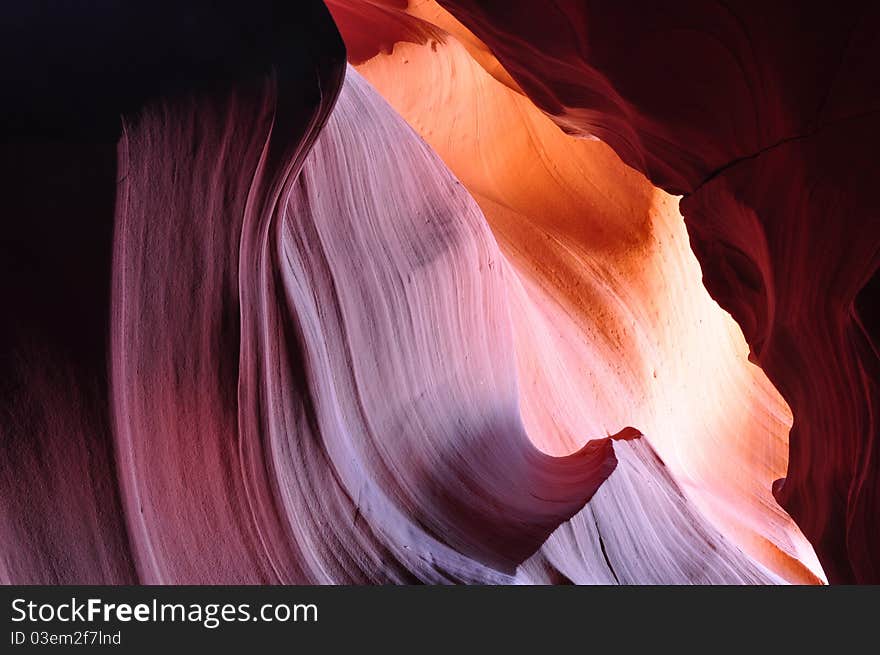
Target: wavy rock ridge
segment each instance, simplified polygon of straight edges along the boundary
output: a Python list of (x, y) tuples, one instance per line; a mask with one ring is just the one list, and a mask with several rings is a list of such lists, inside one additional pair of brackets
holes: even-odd
[(663, 9), (651, 3), (615, 3), (563, 0), (546, 3), (521, 2), (508, 6), (462, 0), (439, 2), (488, 46), (522, 91), (567, 132), (600, 137), (625, 161), (668, 192), (686, 195), (681, 207), (709, 291), (741, 324), (755, 362), (762, 367), (790, 405), (795, 418), (786, 480), (775, 485), (776, 495), (815, 546), (830, 580), (837, 582), (877, 581), (878, 524), (877, 441), (877, 342), (872, 302), (880, 234), (872, 184), (879, 171), (870, 155), (877, 147), (877, 59), (877, 8), (869, 3), (846, 3), (830, 15), (820, 7), (758, 5), (746, 1), (716, 5), (694, 2)]
[[(876, 88), (876, 8), (844, 7), (832, 18), (805, 8), (687, 3), (662, 12), (651, 5), (564, 0), (499, 4), (467, 1), (329, 0), (196, 14), (175, 22), (153, 7), (83, 9), (48, 21), (24, 8), (9, 25), (9, 44), (39, 28), (58, 51), (82, 57), (78, 78), (52, 77), (41, 91), (26, 86), (47, 56), (34, 53), (33, 70), (11, 73), (1, 165), (16, 220), (0, 242), (11, 318), (2, 324), (0, 580), (15, 583), (796, 583), (877, 581), (878, 540), (876, 272), (878, 247)], [(117, 68), (105, 70), (71, 40), (90, 31), (91, 42), (120, 48)], [(78, 84), (84, 93), (66, 116), (55, 110)], [(160, 24), (169, 39), (155, 44), (147, 35)], [(107, 35), (131, 32), (123, 46)]]

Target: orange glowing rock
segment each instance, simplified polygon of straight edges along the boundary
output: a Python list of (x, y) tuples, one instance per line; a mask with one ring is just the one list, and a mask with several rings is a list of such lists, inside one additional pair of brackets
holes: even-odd
[[(760, 370), (748, 362), (748, 348), (737, 325), (710, 297), (702, 285), (700, 268), (692, 253), (676, 199), (653, 187), (642, 175), (626, 167), (604, 143), (567, 136), (525, 96), (496, 80), (452, 33), (430, 44), (403, 43), (361, 64), (358, 68), (430, 145), (474, 195), (522, 282), (510, 284), (521, 393), (521, 408), (531, 436), (541, 448), (556, 455), (573, 451), (589, 435), (629, 423), (643, 431), (689, 499), (727, 535), (758, 560), (790, 580), (808, 583), (823, 575), (808, 542), (771, 496), (772, 481), (785, 474), (790, 410)], [(422, 15), (443, 16), (441, 9), (420, 3)]]

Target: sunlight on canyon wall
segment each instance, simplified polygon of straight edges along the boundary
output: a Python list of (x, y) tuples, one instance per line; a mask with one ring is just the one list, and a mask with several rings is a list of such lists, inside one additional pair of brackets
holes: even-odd
[(878, 582), (880, 316), (880, 180), (879, 7), (845, 1), (835, 13), (789, 4), (564, 0), (303, 0), (293, 3), (255, 0), (232, 8), (197, 5), (178, 15), (148, 3), (66, 3), (50, 16), (21, 11), (17, 22), (0, 22), (0, 61), (17, 62), (0, 115), (0, 174), (8, 185), (6, 228), (0, 238), (0, 288), (8, 316), (0, 325), (0, 582), (23, 584), (410, 584), (831, 584)]
[[(523, 416), (538, 446), (557, 455), (581, 446), (588, 434), (610, 430), (622, 420), (642, 429), (690, 500), (720, 529), (759, 560), (794, 581), (809, 581), (823, 575), (811, 547), (771, 495), (772, 482), (785, 475), (791, 412), (761, 371), (747, 361), (748, 347), (737, 324), (706, 293), (675, 198), (656, 189), (639, 174), (627, 168), (605, 144), (566, 135), (527, 98), (491, 76), (456, 37), (467, 31), (458, 26), (459, 34), (431, 34), (424, 43), (402, 42), (362, 63), (358, 68), (437, 152), (478, 201), (505, 253), (524, 281), (511, 287)], [(433, 3), (420, 3), (416, 12), (442, 23), (454, 20)], [(360, 33), (342, 23), (343, 37), (356, 40)]]

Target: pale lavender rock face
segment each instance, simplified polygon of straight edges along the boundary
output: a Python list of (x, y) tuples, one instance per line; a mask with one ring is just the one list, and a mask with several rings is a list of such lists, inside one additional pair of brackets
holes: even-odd
[(576, 584), (786, 584), (784, 580), (748, 556), (722, 535), (685, 497), (664, 464), (656, 455), (646, 439), (615, 443), (615, 449), (619, 462), (616, 470), (583, 510), (556, 531), (538, 553), (521, 567), (520, 576), (524, 581), (550, 584), (566, 580)]
[[(622, 431), (623, 466), (587, 508), (581, 509), (617, 464), (610, 438), (596, 439), (568, 457), (552, 457), (537, 451), (522, 425), (507, 287), (515, 271), (506, 265), (480, 210), (442, 162), (354, 70), (349, 69), (335, 108), (297, 174), (296, 156), (271, 172), (258, 158), (271, 140), (272, 87), (234, 105), (234, 114), (200, 115), (198, 125), (184, 121), (182, 129), (217, 137), (225, 159), (205, 155), (187, 161), (196, 180), (207, 175), (215, 191), (231, 162), (246, 162), (252, 168), (242, 222), (206, 223), (195, 219), (185, 230), (175, 215), (146, 211), (160, 200), (148, 163), (170, 155), (184, 139), (151, 130), (168, 122), (147, 116), (125, 136), (129, 183), (120, 205), (115, 293), (114, 388), (122, 483), (139, 573), (147, 582), (548, 582), (561, 575), (577, 582), (754, 582), (775, 580), (701, 522), (635, 430)], [(200, 288), (198, 304), (177, 307), (170, 301), (181, 288)], [(158, 205), (178, 208), (187, 196), (171, 183)], [(240, 346), (236, 351), (228, 304), (237, 298)], [(220, 197), (209, 197), (205, 206), (219, 208)], [(253, 127), (247, 140), (239, 121)], [(518, 569), (553, 534), (541, 552)]]
[[(120, 197), (114, 317), (114, 392), (121, 474), (139, 572), (150, 582), (263, 580), (279, 582), (502, 581), (588, 499), (616, 465), (610, 439), (601, 439), (562, 459), (543, 454), (531, 444), (520, 420), (504, 278), (487, 264), (501, 256), (479, 209), (442, 163), (356, 72), (350, 71), (335, 109), (298, 174), (295, 157), (272, 172), (256, 157), (274, 137), (268, 123), (272, 89), (263, 90), (252, 106), (239, 99), (233, 113), (175, 122), (210, 143), (213, 124), (224, 125), (217, 148), (227, 156), (185, 159), (194, 179), (212, 178), (211, 191), (222, 191), (222, 174), (232, 162), (249, 161), (255, 172), (228, 181), (250, 180), (241, 222), (201, 222), (197, 212), (219, 208), (222, 195), (199, 199), (191, 224), (181, 224), (177, 210), (193, 196), (169, 179), (150, 175), (150, 162), (178, 157), (186, 135), (165, 132), (165, 117), (149, 115), (127, 132), (123, 147), (128, 181)], [(236, 302), (240, 313), (240, 350), (233, 349), (223, 303)], [(185, 287), (202, 291), (190, 306), (176, 306), (171, 300)], [(247, 139), (237, 120), (264, 128)], [(213, 539), (219, 525), (225, 528), (222, 543)], [(155, 207), (175, 208), (163, 216)]]
[[(477, 563), (508, 573), (543, 542), (552, 530), (582, 506), (615, 465), (609, 440), (596, 441), (570, 457), (552, 458), (534, 448), (519, 418), (513, 348), (503, 275), (488, 264), (501, 256), (478, 207), (445, 166), (354, 70), (350, 68), (337, 105), (292, 189), (273, 243), (279, 244), (280, 289), (273, 294), (287, 301), (280, 306), (266, 306), (268, 325), (293, 314), (298, 345), (281, 333), (275, 347), (286, 352), (299, 345), (315, 426), (300, 425), (313, 436), (292, 441), (289, 426), (305, 409), (293, 381), (296, 370), (280, 371), (266, 381), (273, 387), (266, 395), (283, 407), (287, 422), (269, 427), (284, 450), (318, 438), (353, 507), (326, 508), (343, 525), (347, 517), (360, 516), (394, 558), (420, 580), (469, 577)], [(307, 535), (312, 553), (327, 548), (323, 535)]]

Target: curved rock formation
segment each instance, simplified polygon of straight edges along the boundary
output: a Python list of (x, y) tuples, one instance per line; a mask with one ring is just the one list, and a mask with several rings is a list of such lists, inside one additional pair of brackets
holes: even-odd
[[(380, 55), (358, 67), (438, 152), (476, 198), (529, 291), (513, 317), (521, 338), (517, 352), (525, 387), (520, 401), (530, 433), (547, 452), (566, 453), (583, 443), (583, 436), (625, 420), (641, 427), (687, 495), (714, 524), (754, 557), (792, 580), (811, 581), (822, 574), (809, 545), (772, 498), (771, 485), (785, 470), (790, 413), (762, 373), (747, 361), (747, 347), (735, 324), (706, 294), (673, 198), (666, 196), (622, 165), (604, 144), (567, 137), (526, 99), (489, 76), (452, 33), (435, 46), (398, 43), (392, 55)], [(720, 408), (740, 407), (734, 416)]]
[(811, 137), (778, 146), (746, 162), (733, 165), (681, 202), (694, 250), (703, 262), (706, 287), (739, 322), (751, 347), (751, 358), (761, 366), (791, 405), (794, 415), (787, 475), (774, 485), (774, 494), (813, 543), (831, 582), (866, 583), (880, 580), (876, 554), (880, 545), (880, 526), (876, 410), (880, 401), (877, 323), (875, 319), (880, 237), (880, 207), (873, 188), (880, 172), (874, 153), (880, 143), (875, 116), (840, 123)]
[[(118, 205), (113, 328), (113, 390), (121, 476), (140, 573), (147, 582), (249, 580), (296, 583), (500, 580), (540, 546), (559, 524), (580, 509), (616, 465), (610, 440), (593, 441), (566, 458), (542, 454), (532, 446), (519, 419), (512, 345), (503, 273), (485, 266), (501, 257), (479, 210), (442, 164), (356, 73), (349, 72), (336, 108), (308, 156), (292, 151), (274, 171), (265, 165), (278, 129), (270, 123), (271, 94), (250, 113), (245, 100), (230, 102), (236, 113), (210, 116), (202, 103), (186, 119), (149, 112), (127, 130), (122, 143), (125, 178)], [(251, 161), (256, 173), (231, 177), (251, 186), (215, 195), (233, 162)], [(156, 161), (187, 161), (195, 186), (180, 182), (172, 166), (155, 171)], [(227, 206), (228, 223), (215, 203), (224, 196), (247, 199), (245, 206)], [(174, 309), (182, 289), (199, 289), (198, 302)], [(202, 144), (195, 159), (187, 156), (193, 137)], [(223, 542), (211, 542), (218, 525), (226, 526)], [(223, 327), (240, 315), (238, 331)], [(266, 125), (262, 134), (245, 126)]]
[[(845, 5), (832, 15), (812, 8), (687, 2), (663, 10), (649, 3), (337, 0), (277, 4), (260, 0), (234, 10), (192, 8), (171, 19), (149, 2), (106, 7), (67, 5), (49, 18), (25, 3), (0, 24), (4, 71), (0, 165), (12, 218), (0, 239), (0, 287), (9, 317), (0, 323), (0, 581), (7, 583), (816, 583), (877, 581), (878, 523), (878, 204), (871, 183), (878, 178), (877, 8)], [(75, 74), (54, 65), (64, 53)]]
[(877, 582), (880, 578), (874, 553), (880, 552), (877, 404), (877, 322), (861, 318), (875, 295), (880, 224), (872, 181), (877, 179), (876, 149), (880, 144), (877, 122), (880, 109), (878, 9), (873, 3), (845, 3), (831, 12), (820, 6), (685, 2), (669, 8), (655, 3), (564, 0), (499, 4), (460, 0), (439, 1), (491, 48), (525, 93), (569, 132), (599, 136), (630, 164), (668, 192), (689, 194), (681, 206), (710, 291), (740, 321), (755, 358), (790, 404), (795, 417), (787, 476), (775, 493), (804, 530), (833, 582)]
[[(273, 117), (254, 97), (271, 71), (287, 93), (284, 117), (285, 144), (295, 143), (315, 116), (328, 111), (344, 65), (344, 49), (330, 17), (320, 2), (304, 2), (286, 11), (260, 0), (243, 8), (195, 7), (173, 18), (154, 3), (103, 4), (68, 3), (47, 14), (31, 2), (7, 7), (0, 23), (4, 92), (2, 111), (2, 173), (9, 190), (0, 261), (2, 292), (8, 304), (0, 329), (0, 458), (0, 529), (3, 545), (0, 580), (6, 583), (131, 583), (140, 580), (140, 556), (128, 528), (143, 513), (156, 510), (132, 503), (121, 483), (112, 401), (116, 393), (109, 371), (108, 338), (113, 320), (110, 296), (117, 183), (133, 183), (122, 172), (116, 145), (122, 134), (121, 114), (134, 123), (145, 107), (167, 119), (174, 108), (229, 108), (212, 114), (264, 123), (219, 125), (208, 122), (177, 145), (178, 161), (139, 162), (148, 174), (142, 183), (168, 176), (184, 187), (199, 148), (221, 143), (225, 128), (241, 137), (236, 147), (219, 153), (227, 168), (210, 170), (223, 175), (200, 179), (201, 197), (174, 196), (175, 206), (163, 207), (179, 221), (170, 246), (212, 259), (203, 245), (182, 240), (187, 225), (228, 221), (246, 205), (249, 180), (260, 152), (247, 149)], [(168, 320), (179, 309), (198, 306), (201, 288), (184, 287), (156, 320)], [(229, 380), (228, 353), (217, 354), (200, 374), (221, 389)], [(227, 305), (214, 335), (237, 333), (237, 309)], [(232, 251), (217, 287), (238, 287)], [(204, 480), (222, 471), (193, 465), (185, 472), (189, 481)], [(207, 450), (188, 422), (179, 427), (201, 456)], [(154, 487), (171, 516), (181, 515), (162, 487)], [(163, 125), (166, 140), (183, 130), (179, 123)], [(203, 511), (216, 501), (201, 495), (194, 503)], [(212, 448), (222, 449), (223, 433), (211, 433)], [(227, 527), (212, 522), (211, 542)], [(222, 406), (211, 420), (221, 421), (230, 408)], [(211, 245), (222, 248), (223, 238), (216, 232)], [(150, 212), (163, 209), (158, 197)], [(176, 538), (193, 543), (187, 532)], [(174, 265), (164, 272), (174, 279)], [(241, 580), (230, 571), (227, 580)]]

